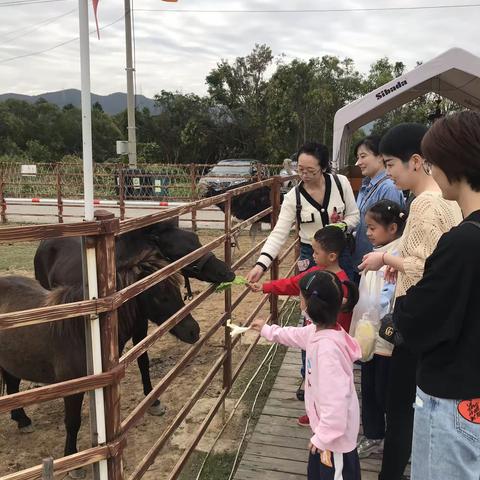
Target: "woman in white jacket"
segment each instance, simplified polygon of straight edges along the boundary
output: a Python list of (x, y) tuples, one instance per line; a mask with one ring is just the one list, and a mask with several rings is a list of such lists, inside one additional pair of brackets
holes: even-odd
[[(343, 223), (345, 230), (353, 230), (359, 222), (359, 212), (351, 186), (347, 178), (342, 175), (336, 175), (331, 173), (328, 150), (324, 144), (309, 142), (302, 146), (298, 153), (298, 166), (297, 170), (301, 180), (300, 184), (285, 195), (277, 223), (275, 227), (270, 234), (253, 269), (248, 273), (247, 278), (250, 282), (258, 282), (273, 261), (278, 255), (286, 241), (293, 225), (298, 220), (301, 245), (301, 251), (299, 265), (299, 270), (303, 271), (315, 265), (313, 261), (313, 250), (311, 244), (312, 239), (316, 231), (331, 223)], [(341, 256), (339, 265), (349, 274), (349, 267), (344, 260), (352, 260)]]

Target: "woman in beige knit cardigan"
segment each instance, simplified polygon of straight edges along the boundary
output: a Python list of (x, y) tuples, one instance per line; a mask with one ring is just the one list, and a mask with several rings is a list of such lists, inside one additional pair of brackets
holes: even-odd
[[(408, 219), (399, 246), (399, 256), (394, 256), (387, 253), (375, 252), (366, 254), (359, 269), (378, 270), (386, 264), (392, 272), (398, 272), (395, 298), (405, 295), (406, 291), (422, 278), (425, 260), (431, 255), (437, 244), (439, 238), (462, 220), (461, 212), (457, 203), (443, 199), (440, 189), (431, 176), (430, 166), (426, 163), (421, 153), (421, 141), (427, 130), (423, 125), (409, 123), (398, 125), (389, 130), (382, 139), (380, 146), (388, 174), (399, 189), (411, 191), (416, 197), (411, 205)], [(401, 480), (411, 452), (416, 381), (417, 357), (404, 345), (395, 347), (392, 355), (387, 396), (386, 417), (387, 429), (385, 437), (384, 453), (379, 480)]]

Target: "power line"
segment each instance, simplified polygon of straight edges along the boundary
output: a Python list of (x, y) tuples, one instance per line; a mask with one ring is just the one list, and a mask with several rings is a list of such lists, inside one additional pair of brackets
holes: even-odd
[(40, 4), (49, 3), (53, 3), (65, 1), (71, 1), (69, 0), (20, 0), (18, 1), (14, 1), (0, 2), (0, 7), (7, 7), (16, 6), (29, 5)]
[[(38, 30), (42, 27), (47, 25), (78, 10), (76, 8), (65, 13), (46, 19), (41, 22), (9, 32), (1, 36), (0, 38), (8, 37), (2, 41), (3, 44), (11, 42), (28, 34)], [(11, 34), (19, 33), (18, 35), (8, 38)]]
[[(51, 51), (62, 46), (72, 43), (79, 40), (79, 36), (71, 39), (42, 50), (12, 57), (0, 60), (0, 64), (9, 62), (14, 60), (43, 54)], [(123, 19), (124, 15), (121, 16), (114, 21), (98, 29), (101, 31), (117, 23)], [(90, 31), (91, 35), (96, 33), (96, 29)]]
[(166, 8), (156, 9), (135, 9), (139, 12), (151, 12), (192, 13), (233, 13), (237, 14), (246, 13), (252, 14), (259, 13), (282, 14), (287, 13), (291, 14), (304, 13), (337, 13), (360, 12), (377, 12), (425, 10), (452, 9), (457, 8), (473, 8), (480, 7), (480, 4), (460, 4), (456, 5), (440, 5), (424, 6), (402, 7), (365, 7), (353, 8), (307, 9), (284, 9), (280, 10), (268, 9), (260, 9), (252, 10), (248, 9), (242, 10), (237, 9), (233, 10), (217, 9), (202, 10), (198, 9), (170, 9)]

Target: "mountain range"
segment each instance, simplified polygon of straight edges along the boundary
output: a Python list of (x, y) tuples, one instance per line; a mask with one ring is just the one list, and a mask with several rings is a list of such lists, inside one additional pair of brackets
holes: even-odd
[[(33, 103), (42, 98), (49, 102), (57, 105), (60, 107), (70, 104), (80, 108), (81, 104), (81, 94), (80, 90), (74, 89), (60, 90), (62, 91), (48, 92), (33, 96), (14, 93), (10, 93), (0, 94), (0, 102), (4, 101), (11, 98), (25, 101), (29, 103)], [(107, 114), (114, 115), (126, 109), (127, 103), (127, 97), (126, 93), (117, 92), (107, 95), (103, 95), (91, 94), (92, 104), (98, 102)], [(160, 113), (159, 109), (155, 106), (154, 100), (141, 95), (136, 95), (136, 105), (138, 109), (148, 108), (152, 114), (156, 114)]]

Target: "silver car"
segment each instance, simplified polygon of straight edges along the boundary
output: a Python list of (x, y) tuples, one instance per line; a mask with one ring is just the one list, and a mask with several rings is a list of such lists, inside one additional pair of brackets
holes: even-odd
[(257, 178), (259, 173), (258, 169), (260, 165), (260, 174), (262, 178), (267, 178), (269, 175), (268, 169), (256, 159), (226, 159), (220, 161), (203, 176), (199, 179), (198, 186), (199, 192), (203, 193), (209, 190), (220, 191), (230, 187), (236, 186)]

